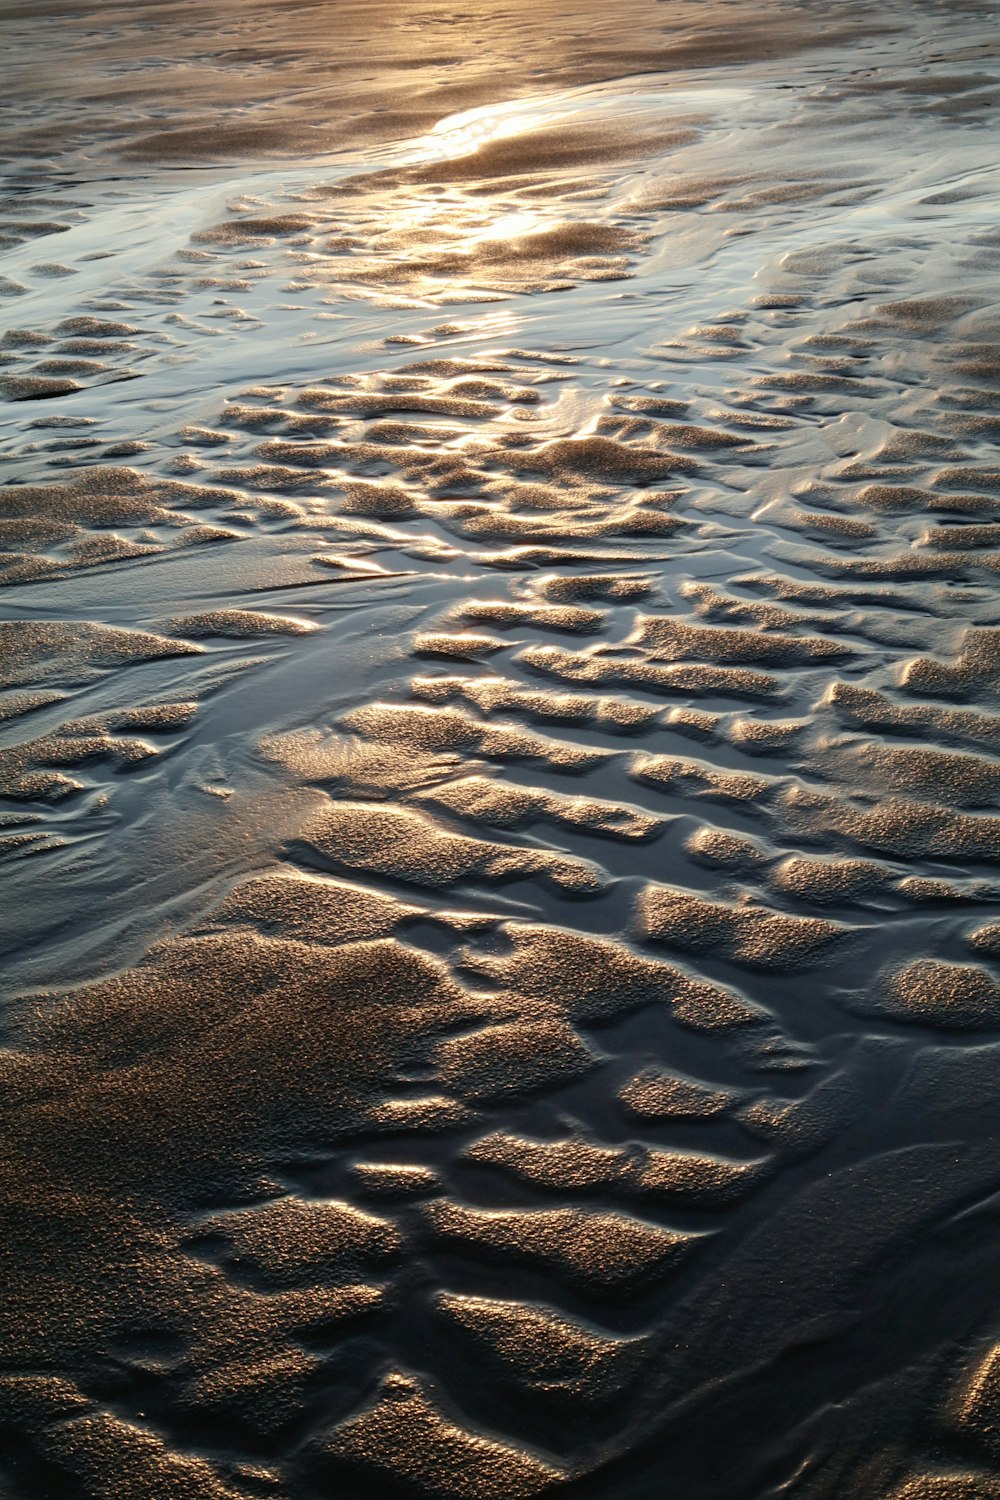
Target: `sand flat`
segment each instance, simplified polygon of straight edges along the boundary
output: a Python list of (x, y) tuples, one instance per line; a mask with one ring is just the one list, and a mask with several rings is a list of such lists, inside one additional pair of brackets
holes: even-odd
[(8, 0), (0, 141), (0, 854), (4, 883), (0, 1489), (14, 1500), (474, 1500), (478, 1495), (646, 1500), (976, 1500), (999, 1492), (996, 1259), (1000, 908), (1000, 513), (995, 19), (984, 4), (770, 5), (541, 0), (527, 8), (386, 0), (168, 0), (154, 5)]

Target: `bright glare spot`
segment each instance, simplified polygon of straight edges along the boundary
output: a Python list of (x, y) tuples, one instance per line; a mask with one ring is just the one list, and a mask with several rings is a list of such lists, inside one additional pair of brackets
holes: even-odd
[(472, 154), (491, 142), (516, 136), (541, 125), (548, 125), (579, 111), (579, 106), (558, 108), (553, 101), (538, 101), (533, 108), (526, 108), (519, 102), (481, 107), (442, 119), (420, 142), (411, 160), (415, 163), (456, 159)]
[(505, 214), (486, 226), (476, 238), (479, 242), (517, 239), (538, 230), (540, 226), (538, 216), (527, 211), (516, 211)]

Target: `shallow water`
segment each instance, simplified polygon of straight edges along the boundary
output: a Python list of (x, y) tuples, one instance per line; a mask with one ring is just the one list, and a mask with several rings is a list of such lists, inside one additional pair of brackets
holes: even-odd
[(0, 1480), (11, 1497), (622, 1497), (973, 1500), (1000, 1493), (996, 1255), (1000, 897), (998, 230), (993, 17), (980, 5), (853, 11), (538, 4), (528, 16), (486, 8), (254, 4), (232, 12), (183, 1), (140, 11), (12, 3), (2, 277), (0, 835), (4, 872), (5, 1275)]

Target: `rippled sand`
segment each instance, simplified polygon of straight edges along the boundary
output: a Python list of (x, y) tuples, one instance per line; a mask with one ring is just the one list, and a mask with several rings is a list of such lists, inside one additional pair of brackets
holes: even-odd
[(598, 1500), (983, 1500), (1000, 1495), (1000, 1354), (996, 1262), (1000, 1036), (1000, 397), (995, 16), (982, 4), (811, 7), (542, 1), (527, 7), (177, 0), (138, 6), (9, 0), (0, 232), (0, 665), (0, 853), (5, 878), (0, 1483), (5, 1500), (505, 1500), (554, 1494)]

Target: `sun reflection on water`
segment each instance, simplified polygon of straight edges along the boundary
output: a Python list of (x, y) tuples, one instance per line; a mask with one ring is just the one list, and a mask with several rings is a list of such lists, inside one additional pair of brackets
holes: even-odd
[(580, 105), (565, 101), (564, 96), (556, 96), (551, 99), (534, 100), (529, 108), (522, 101), (512, 101), (479, 107), (443, 118), (418, 141), (406, 160), (415, 164), (458, 159), (473, 154), (488, 143), (517, 136), (531, 129), (560, 122), (580, 112)]

